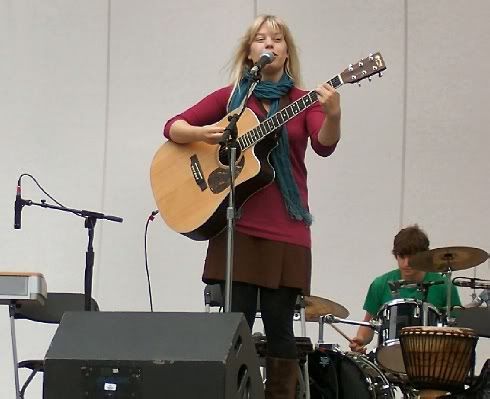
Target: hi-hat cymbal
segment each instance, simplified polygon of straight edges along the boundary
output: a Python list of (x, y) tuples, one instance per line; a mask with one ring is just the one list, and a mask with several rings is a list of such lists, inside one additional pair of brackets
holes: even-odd
[(305, 308), (305, 317), (306, 321), (313, 321), (315, 322), (319, 320), (319, 317), (327, 314), (331, 314), (337, 317), (341, 318), (345, 318), (349, 316), (349, 313), (347, 309), (341, 305), (335, 302), (328, 299), (323, 298), (316, 296), (304, 296)]
[(479, 265), (488, 259), (489, 255), (486, 251), (478, 248), (466, 247), (461, 246), (459, 247), (448, 247), (438, 248), (418, 253), (410, 257), (408, 262), (410, 267), (421, 271), (442, 272), (446, 272), (450, 270), (464, 270)]

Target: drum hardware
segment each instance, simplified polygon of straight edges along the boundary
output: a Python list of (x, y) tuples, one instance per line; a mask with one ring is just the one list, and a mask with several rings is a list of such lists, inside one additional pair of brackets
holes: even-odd
[(298, 295), (296, 303), (295, 310), (293, 316), (293, 321), (300, 321), (301, 331), (301, 336), (304, 336), (303, 337), (307, 335), (306, 328), (306, 323), (305, 302), (305, 296), (303, 295)]
[(339, 344), (323, 343), (317, 343), (315, 346), (316, 349), (318, 349), (326, 351), (335, 351), (340, 352), (341, 350), (341, 348)]
[(331, 300), (324, 298), (316, 296), (304, 296), (305, 310), (305, 317), (306, 321), (310, 321), (317, 322), (319, 319), (319, 317), (327, 314), (331, 314), (336, 316), (345, 318), (349, 316), (349, 311), (343, 306)]
[(469, 308), (480, 307), (484, 302), (486, 305), (486, 307), (490, 309), (490, 288), (482, 290), (477, 296), (476, 292), (472, 293), (471, 298), (472, 296), (472, 302), (469, 303), (464, 305), (464, 308)]
[(364, 326), (369, 327), (375, 330), (377, 330), (380, 326), (380, 322), (376, 320), (372, 320), (368, 322), (358, 321), (345, 319), (337, 317), (331, 314), (327, 314), (321, 318), (322, 321), (326, 323), (343, 323), (353, 325)]
[(474, 289), (480, 289), (489, 290), (490, 288), (490, 280), (488, 280), (476, 278), (465, 277), (461, 276), (462, 277), (457, 277), (452, 280), (453, 284), (459, 287), (466, 287)]
[(429, 324), (429, 319), (428, 321), (429, 313), (429, 303), (427, 302), (423, 302), (423, 308), (422, 325), (424, 326), (428, 326)]
[(448, 270), (445, 274), (447, 278), (446, 288), (446, 322), (448, 326), (450, 326), (454, 325), (455, 321), (455, 320), (451, 315), (451, 287), (452, 275), (452, 271), (448, 265)]
[(368, 322), (348, 320), (348, 319), (339, 318), (331, 314), (327, 314), (323, 316), (320, 316), (318, 321), (319, 323), (319, 336), (318, 343), (323, 344), (324, 331), (323, 327), (324, 323), (328, 324), (338, 332), (351, 343), (353, 341), (339, 329), (334, 327), (332, 324), (335, 323), (341, 323), (353, 325), (364, 326), (371, 328), (378, 332), (378, 330), (381, 325), (378, 321), (373, 319)]

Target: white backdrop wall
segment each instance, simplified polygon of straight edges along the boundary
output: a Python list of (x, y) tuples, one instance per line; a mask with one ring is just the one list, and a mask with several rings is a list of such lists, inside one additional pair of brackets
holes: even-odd
[[(32, 207), (24, 208), (22, 230), (13, 230), (13, 204), (17, 177), (24, 172), (33, 174), (50, 194), (67, 206), (93, 210), (124, 217), (124, 223), (98, 222), (96, 227), (94, 294), (103, 310), (145, 311), (149, 309), (144, 266), (143, 235), (145, 220), (155, 207), (149, 183), (149, 168), (153, 154), (162, 142), (161, 128), (166, 119), (228, 82), (226, 67), (236, 42), (256, 14), (271, 13), (285, 17), (294, 33), (300, 52), (305, 87), (313, 88), (371, 52), (381, 50), (388, 67), (384, 78), (340, 88), (343, 110), (343, 138), (333, 156), (324, 160), (308, 153), (311, 208), (314, 215), (312, 293), (338, 301), (350, 310), (352, 319), (361, 319), (363, 298), (371, 279), (396, 265), (390, 253), (393, 236), (401, 226), (416, 222), (428, 231), (433, 246), (468, 245), (490, 250), (489, 173), (490, 116), (487, 110), (489, 56), (482, 47), (490, 40), (490, 4), (487, 0), (447, 1), (332, 0), (303, 2), (278, 0), (147, 1), (0, 0), (0, 153), (2, 161), (0, 207), (1, 271), (42, 271), (51, 291), (82, 291), (87, 233), (82, 220), (69, 214)], [(194, 242), (171, 231), (158, 217), (150, 226), (148, 240), (154, 304), (156, 311), (199, 311), (203, 309), (201, 274), (205, 243)], [(14, 397), (8, 314), (5, 306), (0, 308), (0, 397)], [(42, 357), (55, 329), (51, 326), (41, 328), (18, 322), (20, 357)], [(37, 202), (47, 197), (27, 178), (23, 178), (23, 197)], [(476, 365), (480, 366), (490, 353), (488, 339), (479, 340)], [(490, 278), (489, 263), (457, 274)], [(342, 337), (326, 329), (325, 340), (347, 347)], [(38, 380), (26, 397), (40, 397), (41, 385)], [(307, 333), (316, 343), (318, 326), (310, 324)], [(469, 303), (471, 291), (459, 290), (463, 301)], [(356, 328), (347, 326), (342, 329), (353, 335)]]

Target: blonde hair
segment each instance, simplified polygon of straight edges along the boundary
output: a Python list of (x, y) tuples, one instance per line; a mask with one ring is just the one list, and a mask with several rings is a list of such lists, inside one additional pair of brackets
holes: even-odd
[(291, 33), (285, 22), (279, 17), (271, 15), (260, 15), (254, 21), (247, 30), (241, 39), (239, 44), (232, 58), (230, 72), (231, 83), (236, 87), (242, 77), (245, 70), (253, 66), (252, 61), (248, 59), (250, 47), (262, 25), (267, 24), (269, 28), (281, 32), (287, 45), (288, 53), (288, 57), (284, 66), (284, 70), (293, 80), (296, 86), (301, 86), (301, 81), (299, 59), (297, 54), (297, 50)]

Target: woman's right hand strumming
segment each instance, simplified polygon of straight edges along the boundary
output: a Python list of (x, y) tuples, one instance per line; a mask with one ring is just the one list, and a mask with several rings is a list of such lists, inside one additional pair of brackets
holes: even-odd
[(184, 144), (198, 141), (202, 141), (213, 145), (218, 144), (222, 137), (224, 131), (223, 127), (216, 125), (194, 126), (183, 120), (176, 120), (172, 125), (170, 129), (169, 134), (172, 140), (173, 141), (180, 144)]
[(201, 141), (203, 141), (209, 144), (218, 144), (221, 139), (223, 135), (224, 130), (223, 127), (222, 127), (215, 125), (209, 125), (201, 127), (202, 131), (202, 136)]

